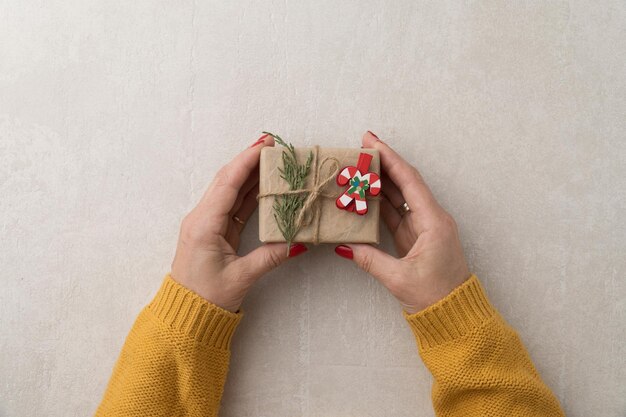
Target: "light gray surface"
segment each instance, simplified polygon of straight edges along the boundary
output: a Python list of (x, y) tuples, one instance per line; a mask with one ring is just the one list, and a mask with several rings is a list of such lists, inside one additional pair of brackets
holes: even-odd
[[(625, 348), (626, 201), (625, 8), (623, 1), (478, 2), (354, 1), (283, 2), (87, 1), (44, 2), (5, 0), (0, 1), (0, 197), (2, 241), (0, 260), (3, 272), (0, 301), (0, 416), (84, 416), (94, 412), (133, 318), (154, 294), (171, 262), (180, 218), (194, 205), (219, 166), (269, 128), (300, 145), (357, 146), (365, 128), (376, 132), (420, 168), (438, 198), (457, 219), (472, 270), (480, 276), (495, 305), (521, 335), (542, 375), (563, 403), (568, 416), (622, 416), (626, 413)], [(432, 416), (429, 375), (419, 360), (413, 340), (396, 303), (379, 284), (332, 254), (332, 247), (320, 247), (263, 279), (245, 302), (246, 316), (234, 339), (233, 363), (224, 399), (222, 416)], [(255, 220), (246, 232), (246, 251), (257, 244)]]

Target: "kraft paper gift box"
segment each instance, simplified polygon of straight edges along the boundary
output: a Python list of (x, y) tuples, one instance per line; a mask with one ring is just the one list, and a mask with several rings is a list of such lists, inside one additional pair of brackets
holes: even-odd
[(316, 243), (379, 243), (379, 193), (381, 189), (380, 176), (380, 161), (378, 151), (373, 149), (329, 148), (291, 148), (298, 165), (303, 169), (309, 160), (309, 172), (298, 191), (291, 189), (287, 180), (283, 178), (285, 170), (285, 157), (289, 158), (290, 148), (277, 144), (273, 147), (265, 147), (261, 153), (259, 168), (260, 172), (259, 191), (259, 237), (262, 242), (286, 242), (281, 227), (281, 222), (276, 207), (282, 203), (282, 208), (289, 207), (289, 202), (280, 200), (286, 198), (300, 198), (303, 207), (296, 211), (292, 219), (296, 226), (297, 232), (291, 242)]

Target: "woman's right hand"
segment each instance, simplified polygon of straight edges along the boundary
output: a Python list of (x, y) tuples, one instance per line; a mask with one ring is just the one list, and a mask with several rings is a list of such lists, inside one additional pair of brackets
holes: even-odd
[[(392, 149), (371, 132), (367, 132), (363, 137), (363, 147), (377, 149), (380, 154), (383, 178), (383, 190), (381, 202), (381, 215), (393, 236), (399, 259), (371, 245), (361, 244), (339, 245), (335, 250), (338, 255), (354, 260), (358, 266), (378, 279), (400, 302), (405, 311), (410, 314), (418, 312), (442, 299), (471, 276), (465, 260), (455, 221), (437, 202), (416, 168), (410, 165)], [(406, 202), (410, 210), (403, 215), (396, 210)]]

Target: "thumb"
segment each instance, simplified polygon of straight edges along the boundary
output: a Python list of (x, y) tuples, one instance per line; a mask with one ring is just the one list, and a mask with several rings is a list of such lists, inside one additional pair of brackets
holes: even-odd
[(361, 269), (370, 274), (380, 281), (384, 286), (398, 267), (398, 259), (369, 244), (352, 244), (350, 245), (340, 245), (335, 248), (335, 252), (340, 256), (353, 260)]
[(284, 243), (272, 243), (262, 245), (238, 260), (243, 272), (256, 280), (266, 273), (276, 268), (290, 258), (300, 255), (308, 250), (306, 246), (300, 243), (293, 244), (289, 247)]

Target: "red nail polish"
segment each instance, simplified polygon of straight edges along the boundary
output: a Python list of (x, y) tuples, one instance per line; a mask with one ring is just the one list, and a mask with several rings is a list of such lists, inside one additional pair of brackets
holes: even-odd
[(296, 243), (296, 244), (291, 245), (289, 251), (289, 257), (294, 257), (299, 255), (307, 251), (308, 249), (306, 246), (300, 243)]
[(376, 139), (380, 141), (380, 140), (377, 135), (372, 132), (368, 130), (368, 133), (376, 138)]
[(353, 251), (349, 246), (343, 245), (339, 245), (335, 247), (335, 250), (336, 254), (342, 257), (349, 259), (353, 259)]
[(250, 147), (254, 147), (264, 142), (265, 138), (269, 136), (268, 134), (264, 134), (264, 135), (260, 137), (257, 141), (253, 143)]

